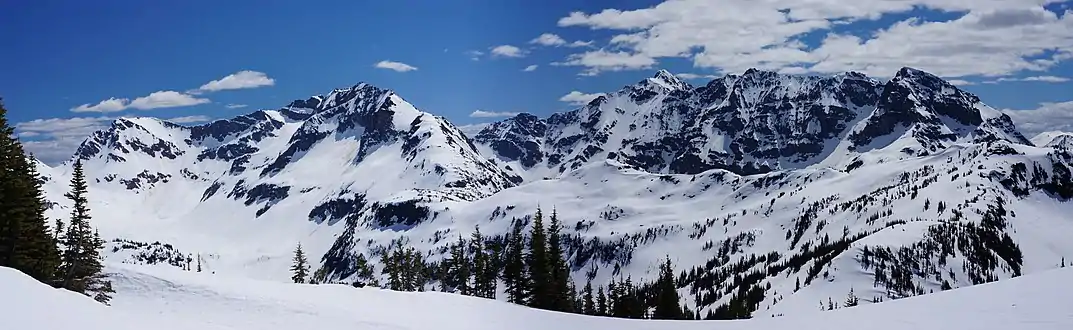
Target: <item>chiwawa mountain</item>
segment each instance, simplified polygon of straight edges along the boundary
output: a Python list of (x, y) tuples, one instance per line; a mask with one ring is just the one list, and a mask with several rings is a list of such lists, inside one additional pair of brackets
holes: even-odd
[[(65, 218), (70, 206), (63, 196), (75, 160), (84, 164), (94, 222), (108, 243), (105, 253), (110, 264), (159, 264), (254, 280), (289, 281), (296, 245), (309, 255), (313, 282), (419, 291), (450, 291), (517, 302), (518, 271), (533, 258), (561, 259), (563, 271), (528, 278), (530, 284), (564, 280), (566, 311), (592, 311), (588, 301), (625, 308), (614, 314), (640, 318), (663, 304), (668, 281), (685, 315), (698, 318), (736, 318), (782, 316), (838, 307), (848, 300), (864, 305), (1002, 280), (1061, 267), (1073, 260), (1073, 174), (1073, 135), (1054, 133), (1031, 141), (1022, 135), (1008, 116), (934, 75), (905, 67), (885, 82), (853, 72), (824, 77), (792, 76), (752, 69), (693, 87), (665, 71), (595, 99), (579, 108), (545, 118), (523, 113), (467, 134), (445, 119), (415, 108), (393, 91), (362, 83), (267, 110), (196, 126), (183, 126), (152, 118), (122, 118), (85, 140), (70, 161), (52, 168), (39, 164), (51, 206), (49, 218)], [(457, 279), (472, 271), (476, 286)], [(548, 242), (537, 249), (528, 248), (537, 239)], [(120, 284), (115, 301), (122, 302), (124, 292)]]

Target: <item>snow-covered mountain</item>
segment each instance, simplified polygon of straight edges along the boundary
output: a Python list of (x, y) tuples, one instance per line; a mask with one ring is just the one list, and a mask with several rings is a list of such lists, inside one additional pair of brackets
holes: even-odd
[(1032, 138), (1031, 141), (1035, 146), (1043, 147), (1073, 149), (1073, 133), (1057, 131), (1052, 131), (1050, 132), (1043, 132)]
[[(430, 263), (440, 260), (449, 242), (476, 229), (495, 239), (510, 231), (515, 219), (527, 223), (537, 208), (554, 209), (562, 221), (574, 282), (602, 284), (613, 278), (653, 279), (660, 259), (670, 255), (680, 275), (683, 303), (703, 313), (721, 306), (737, 306), (761, 315), (791, 314), (815, 308), (817, 301), (843, 297), (852, 289), (866, 299), (892, 299), (1004, 279), (1059, 266), (1073, 251), (1065, 233), (1073, 232), (1073, 156), (1070, 149), (1030, 143), (1006, 115), (982, 103), (979, 98), (925, 72), (904, 67), (885, 83), (853, 72), (827, 77), (791, 76), (757, 70), (718, 78), (703, 86), (691, 86), (665, 71), (596, 99), (581, 108), (543, 118), (524, 113), (468, 134), (442, 118), (420, 111), (393, 92), (362, 83), (284, 106), (190, 128), (151, 118), (123, 118), (85, 140), (74, 157), (86, 163), (94, 221), (104, 236), (115, 239), (115, 262), (200, 260), (208, 270), (264, 279), (286, 280), (291, 250), (300, 241), (332, 282), (353, 282), (363, 262), (377, 264), (388, 245), (401, 242), (419, 249)], [(56, 203), (51, 217), (64, 218), (70, 162), (41, 170), (51, 178), (46, 192)]]

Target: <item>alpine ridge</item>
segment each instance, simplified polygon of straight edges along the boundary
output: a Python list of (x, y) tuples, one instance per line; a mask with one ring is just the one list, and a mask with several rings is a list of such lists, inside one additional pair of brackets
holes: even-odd
[[(1064, 233), (1073, 232), (1073, 155), (1067, 135), (1029, 142), (1007, 115), (984, 104), (980, 98), (926, 72), (904, 67), (885, 82), (852, 72), (823, 77), (787, 75), (753, 69), (693, 87), (663, 69), (648, 78), (603, 95), (574, 110), (541, 117), (524, 113), (489, 125), (469, 136), (446, 119), (421, 111), (390, 90), (363, 83), (270, 109), (190, 127), (152, 118), (122, 118), (86, 139), (72, 157), (85, 163), (94, 218), (111, 247), (114, 262), (182, 264), (196, 258), (207, 270), (270, 280), (286, 280), (290, 251), (299, 241), (324, 281), (349, 284), (379, 278), (386, 252), (398, 244), (416, 247), (428, 269), (435, 269), (455, 237), (468, 237), (477, 227), (492, 242), (501, 242), (516, 224), (528, 226), (536, 209), (555, 210), (563, 224), (563, 246), (575, 285), (606, 283), (612, 279), (654, 280), (663, 257), (673, 258), (683, 304), (701, 315), (717, 309), (736, 309), (753, 316), (785, 315), (815, 308), (816, 301), (839, 300), (852, 290), (868, 303), (995, 281), (1058, 267), (1063, 259), (1073, 260), (1073, 246)], [(63, 218), (68, 206), (62, 195), (72, 162), (51, 168), (39, 163), (47, 182), (51, 218)], [(436, 287), (433, 275), (421, 287)]]

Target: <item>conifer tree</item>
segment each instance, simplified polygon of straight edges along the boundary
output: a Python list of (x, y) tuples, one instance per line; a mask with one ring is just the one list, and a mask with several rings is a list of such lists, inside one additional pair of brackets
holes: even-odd
[(27, 156), (20, 143), (14, 136), (14, 128), (7, 123), (5, 107), (0, 102), (0, 266), (10, 267), (18, 270), (42, 282), (54, 284), (60, 262), (60, 256), (56, 246), (56, 238), (48, 227), (48, 221), (44, 214), (47, 207), (41, 188), (41, 179), (32, 158)]
[(458, 242), (452, 247), (451, 254), (451, 264), (453, 269), (451, 273), (451, 283), (458, 291), (461, 295), (472, 295), (471, 288), (469, 284), (471, 273), (470, 261), (467, 255), (467, 251), (466, 244), (462, 236), (458, 236)]
[[(295, 283), (306, 283), (307, 277), (308, 277), (309, 267), (306, 255), (302, 249), (300, 242), (295, 249), (293, 260), (293, 264), (291, 268), (292, 276), (292, 281)], [(200, 270), (200, 258), (199, 256), (198, 265), (199, 272)]]
[(600, 286), (597, 292), (595, 313), (592, 315), (606, 316), (608, 312), (608, 299), (605, 294), (603, 286)]
[(568, 312), (572, 311), (574, 306), (571, 301), (577, 294), (570, 294), (570, 287), (573, 285), (570, 276), (569, 270), (564, 257), (560, 233), (561, 225), (557, 216), (557, 211), (553, 208), (553, 213), (551, 217), (551, 221), (547, 229), (547, 239), (548, 259), (550, 274), (549, 298), (552, 304), (551, 309), (559, 311)]
[(673, 267), (669, 255), (661, 266), (659, 278), (656, 287), (657, 298), (653, 318), (658, 319), (681, 319), (680, 299), (678, 294), (673, 271)]
[(550, 268), (551, 264), (548, 259), (548, 254), (546, 233), (543, 224), (542, 211), (538, 208), (534, 217), (529, 242), (529, 252), (526, 259), (526, 264), (531, 291), (531, 295), (527, 306), (543, 309), (553, 309), (555, 305), (555, 297), (552, 291), (552, 272)]
[(72, 201), (71, 218), (68, 223), (66, 232), (62, 240), (64, 248), (61, 270), (63, 275), (61, 287), (73, 291), (88, 295), (101, 302), (105, 303), (110, 299), (111, 285), (102, 273), (103, 267), (100, 252), (104, 247), (104, 241), (91, 227), (86, 195), (88, 190), (81, 161), (76, 159), (70, 184), (71, 190), (65, 196)]
[(409, 247), (405, 252), (403, 256), (405, 266), (403, 269), (404, 291), (424, 291), (424, 284), (427, 283), (426, 269), (424, 261), (420, 253), (413, 247)]
[(591, 280), (588, 280), (583, 290), (582, 296), (583, 306), (581, 312), (588, 315), (597, 315), (596, 308), (596, 303), (594, 300), (592, 284)]
[(567, 309), (565, 312), (576, 313), (582, 313), (583, 309), (583, 303), (578, 291), (575, 285), (571, 282), (568, 286), (568, 293), (566, 301), (566, 305)]
[(507, 248), (505, 252), (503, 278), (509, 302), (517, 304), (527, 304), (529, 299), (530, 288), (525, 265), (525, 238), (523, 235), (523, 223), (514, 218), (513, 224), (513, 228), (508, 238)]
[(859, 299), (854, 293), (852, 287), (844, 303), (844, 307), (853, 307), (858, 305), (859, 303)]
[(202, 272), (201, 259), (200, 252), (197, 256), (197, 272)]
[(384, 266), (381, 273), (388, 275), (388, 279), (387, 288), (391, 290), (401, 291), (403, 286), (400, 272), (401, 268), (401, 247), (392, 246), (390, 250), (385, 252), (382, 258), (382, 262)]
[(486, 246), (488, 250), (487, 257), (487, 267), (485, 267), (483, 277), (482, 275), (483, 287), (482, 289), (485, 293), (484, 298), (496, 299), (498, 291), (498, 279), (500, 275), (500, 271), (503, 266), (503, 248), (502, 244), (491, 244)]
[(493, 299), (495, 298), (497, 271), (492, 259), (492, 255), (487, 252), (483, 236), (477, 226), (471, 237), (471, 250), (473, 254), (473, 290), (474, 296)]

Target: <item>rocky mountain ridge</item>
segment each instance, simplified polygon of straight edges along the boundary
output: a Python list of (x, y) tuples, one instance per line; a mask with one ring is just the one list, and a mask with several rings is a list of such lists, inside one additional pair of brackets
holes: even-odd
[[(864, 296), (891, 299), (1007, 278), (1055, 266), (1062, 257), (1073, 257), (1073, 246), (1057, 233), (1073, 231), (1073, 223), (1062, 214), (1073, 214), (1073, 157), (1068, 149), (1028, 142), (1006, 115), (983, 104), (978, 97), (925, 72), (905, 67), (884, 83), (853, 72), (827, 77), (791, 76), (757, 70), (721, 77), (699, 87), (687, 84), (666, 71), (595, 99), (581, 108), (541, 118), (526, 113), (489, 125), (471, 137), (443, 118), (416, 109), (393, 92), (364, 83), (293, 102), (284, 107), (189, 127), (150, 118), (123, 118), (86, 139), (73, 158), (85, 163), (93, 208), (105, 238), (166, 244), (174, 250), (213, 256), (205, 268), (269, 279), (285, 279), (291, 250), (298, 241), (312, 254), (326, 280), (346, 283), (378, 276), (385, 251), (398, 244), (416, 247), (430, 267), (442, 259), (452, 238), (480, 229), (493, 242), (503, 239), (516, 223), (527, 225), (537, 208), (554, 208), (564, 223), (565, 246), (575, 283), (602, 283), (622, 277), (651, 278), (659, 259), (674, 253), (684, 303), (701, 313), (734, 305), (756, 316), (791, 312), (855, 289)], [(50, 179), (46, 189), (55, 206), (50, 217), (64, 218), (67, 164), (41, 170)]]

